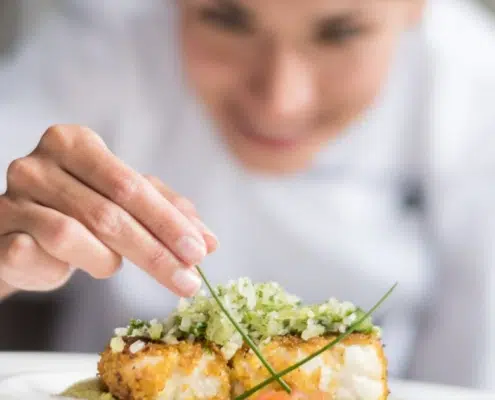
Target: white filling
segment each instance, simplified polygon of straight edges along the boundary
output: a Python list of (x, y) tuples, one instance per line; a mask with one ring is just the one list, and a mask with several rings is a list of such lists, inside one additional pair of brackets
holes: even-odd
[(131, 364), (130, 363), (130, 367), (134, 370), (139, 370), (147, 367), (156, 365), (163, 361), (163, 358), (159, 356), (144, 356), (146, 357), (141, 357)]
[(375, 347), (371, 346), (364, 346), (354, 345), (345, 348), (344, 363), (339, 374), (339, 388), (336, 393), (335, 400), (377, 400), (381, 398), (383, 394), (383, 388), (381, 380), (382, 367), (378, 353)]
[(323, 392), (327, 392), (330, 385), (332, 381), (332, 377), (334, 376), (334, 373), (332, 369), (327, 367), (322, 367), (321, 372), (320, 378), (319, 387), (318, 389)]
[[(383, 394), (383, 386), (381, 381), (382, 367), (381, 361), (378, 353), (375, 347), (370, 345), (353, 345), (344, 347), (344, 354), (343, 363), (340, 367), (332, 363), (329, 365), (321, 355), (311, 360), (300, 367), (301, 371), (309, 376), (320, 370), (320, 378), (318, 389), (324, 392), (331, 393), (332, 383), (336, 383), (337, 389), (335, 395), (335, 400), (377, 400), (381, 398)], [(290, 352), (286, 351), (282, 348), (275, 349), (276, 357), (283, 359), (290, 356)], [(310, 354), (299, 349), (297, 356), (297, 360), (301, 360)], [(244, 368), (249, 368), (248, 364)]]
[(134, 354), (140, 351), (145, 347), (146, 347), (146, 343), (142, 341), (139, 340), (131, 344), (130, 348), (129, 346), (129, 351)]
[(207, 376), (205, 372), (209, 362), (215, 359), (212, 355), (204, 354), (194, 370), (188, 375), (183, 374), (176, 372), (168, 379), (165, 387), (162, 392), (158, 395), (157, 400), (184, 400), (193, 398), (198, 399), (208, 399), (216, 396), (221, 385), (220, 378)]
[[(312, 374), (313, 373), (320, 368), (325, 368), (325, 365), (321, 355), (320, 355), (300, 366), (301, 370), (308, 374)], [(308, 355), (304, 354), (300, 354), (303, 356), (299, 358), (302, 359), (308, 356), (309, 354)]]

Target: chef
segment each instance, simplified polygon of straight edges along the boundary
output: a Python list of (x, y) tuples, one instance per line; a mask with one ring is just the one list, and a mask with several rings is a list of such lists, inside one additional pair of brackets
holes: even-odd
[[(392, 377), (406, 377), (468, 386), (493, 387), (495, 364), (495, 40), (493, 22), (469, 0), (371, 0), (273, 0), (93, 1), (58, 1), (31, 24), (20, 48), (0, 64), (0, 207), (0, 298), (61, 288), (62, 318), (54, 328), (56, 349), (98, 351), (115, 328), (131, 318), (165, 317), (181, 296), (192, 296), (202, 285), (193, 265), (201, 264), (214, 283), (245, 276), (257, 281), (275, 280), (308, 302), (321, 301), (332, 296), (368, 307), (397, 280), (400, 287), (376, 317), (383, 328)], [(0, 322), (15, 334), (33, 334), (17, 331), (15, 324)]]

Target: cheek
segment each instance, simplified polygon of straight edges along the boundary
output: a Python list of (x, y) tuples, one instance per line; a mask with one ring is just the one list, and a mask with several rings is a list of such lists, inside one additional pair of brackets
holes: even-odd
[(346, 123), (355, 118), (369, 107), (378, 96), (384, 84), (389, 71), (390, 62), (394, 47), (391, 40), (381, 40), (354, 48), (336, 58), (332, 61), (328, 60), (320, 76), (322, 77), (320, 85), (323, 89), (324, 109), (333, 114), (333, 118)]
[(216, 87), (221, 87), (225, 85), (217, 80), (222, 77), (224, 67), (213, 58), (208, 52), (208, 50), (201, 46), (201, 41), (196, 40), (194, 33), (191, 32), (184, 35), (183, 40), (184, 64), (184, 68), (189, 84), (203, 96), (211, 91)]
[(195, 89), (202, 101), (206, 102), (208, 105), (221, 103), (223, 98), (228, 97), (230, 92), (237, 87), (242, 75), (242, 63), (236, 55), (236, 52), (232, 52), (226, 45), (217, 44), (215, 38), (199, 27), (189, 25), (191, 29), (187, 29), (187, 24), (184, 24), (184, 28), (182, 36), (182, 44), (184, 64), (184, 68), (189, 84)]

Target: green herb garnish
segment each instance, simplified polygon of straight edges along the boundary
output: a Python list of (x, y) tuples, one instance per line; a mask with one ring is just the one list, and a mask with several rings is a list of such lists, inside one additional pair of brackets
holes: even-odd
[(291, 389), (276, 372), (266, 360), (261, 353), (261, 352), (255, 344), (251, 339), (243, 330), (240, 326), (231, 315), (219, 298), (200, 267), (196, 266), (198, 271), (213, 297), (221, 309), (248, 345), (253, 351), (259, 359), (260, 361), (271, 374), (273, 379), (269, 382), (277, 381), (283, 388), (287, 393), (291, 393)]
[(134, 330), (140, 330), (146, 327), (149, 327), (149, 323), (141, 320), (139, 319), (131, 319), (128, 329), (127, 335), (131, 335), (132, 334)]
[(354, 323), (343, 333), (331, 342), (307, 357), (278, 373), (269, 378), (234, 399), (237, 400), (243, 400), (248, 398), (274, 381), (279, 379), (310, 361), (324, 352), (330, 349), (353, 333), (359, 326), (362, 323), (376, 311), (385, 301), (397, 287), (398, 283), (397, 283), (392, 286), (372, 308)]

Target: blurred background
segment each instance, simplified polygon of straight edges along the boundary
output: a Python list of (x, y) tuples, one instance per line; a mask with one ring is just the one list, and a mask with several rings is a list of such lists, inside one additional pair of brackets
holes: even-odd
[[(18, 46), (24, 35), (28, 35), (31, 27), (41, 18), (43, 18), (43, 12), (46, 12), (54, 2), (63, 0), (0, 0), (0, 57), (5, 56), (11, 51), (15, 51), (16, 46)], [(495, 0), (471, 0), (483, 3), (490, 12), (495, 14)]]
[[(21, 324), (21, 330), (29, 331), (36, 328), (39, 333), (34, 341), (32, 336), (12, 336), (8, 334), (8, 329), (0, 329), (0, 350), (44, 350), (52, 347), (49, 325), (56, 326), (60, 298), (63, 294), (63, 290), (52, 294), (45, 294), (37, 297), (37, 301), (33, 302), (30, 294), (16, 296), (3, 303), (0, 308), (0, 320), (3, 327), (5, 321), (12, 321), (16, 320), (16, 324)], [(0, 0), (0, 67), (2, 61), (14, 52), (18, 46), (22, 45), (22, 41), (34, 31), (37, 24), (42, 20), (44, 15), (55, 2), (64, 0)], [(472, 0), (479, 1), (485, 5), (488, 13), (492, 13), (495, 19), (495, 0)], [(44, 321), (42, 330), (40, 321)], [(51, 320), (53, 324), (46, 323)]]
[[(10, 298), (1, 304), (0, 311), (0, 351), (5, 350), (11, 351), (24, 350), (30, 350), (34, 351), (50, 349), (54, 348), (53, 337), (49, 328), (57, 326), (61, 311), (64, 295), (64, 289), (53, 293), (40, 295), (24, 294)], [(12, 55), (22, 44), (24, 39), (32, 35), (36, 27), (43, 19), (45, 14), (53, 4), (65, 0), (0, 0), (0, 69), (3, 61)], [(9, 335), (9, 329), (3, 328), (15, 320), (18, 332), (23, 330), (28, 331), (36, 330), (39, 334), (34, 337), (30, 335)], [(495, 0), (471, 0), (483, 3), (487, 12), (495, 17)], [(2, 90), (0, 86), (0, 96), (2, 96)], [(34, 296), (37, 301), (32, 301)]]

